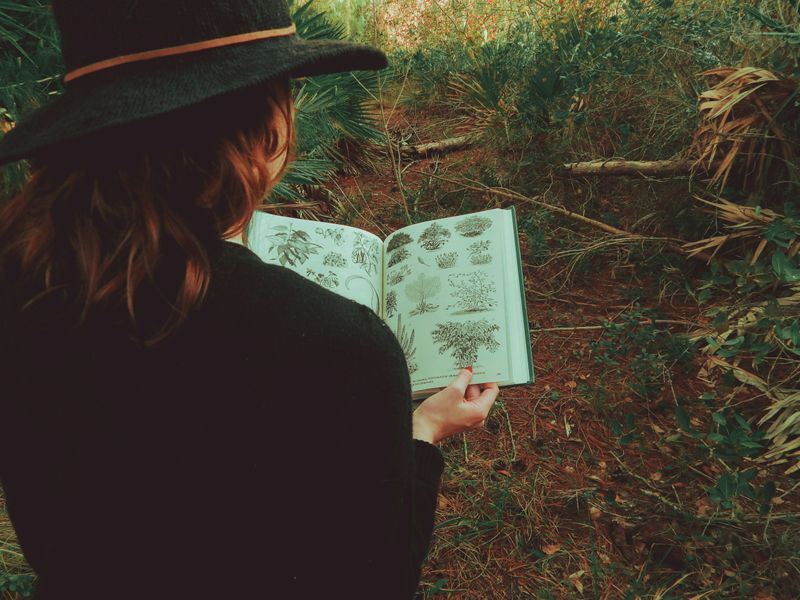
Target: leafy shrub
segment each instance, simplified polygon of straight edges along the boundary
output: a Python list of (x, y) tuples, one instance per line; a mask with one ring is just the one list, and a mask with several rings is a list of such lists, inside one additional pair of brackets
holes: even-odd
[(637, 303), (634, 309), (620, 315), (617, 322), (603, 321), (603, 337), (598, 341), (590, 342), (590, 348), (595, 362), (608, 368), (607, 373), (619, 373), (631, 391), (644, 398), (652, 396), (659, 391), (665, 378), (664, 373), (678, 367), (687, 367), (692, 364), (695, 353), (693, 343), (685, 336), (672, 335), (669, 331), (657, 328), (652, 310), (641, 309)]

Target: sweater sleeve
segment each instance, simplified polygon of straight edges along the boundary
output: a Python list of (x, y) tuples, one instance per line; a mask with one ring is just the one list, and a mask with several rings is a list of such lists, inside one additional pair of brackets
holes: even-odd
[(419, 582), (422, 564), (428, 552), (433, 529), (437, 495), (444, 464), (441, 452), (435, 445), (412, 438), (410, 380), (404, 355), (397, 339), (385, 323), (370, 313), (366, 335), (375, 345), (363, 358), (362, 370), (366, 375), (359, 383), (355, 401), (372, 425), (359, 440), (367, 468), (361, 494), (365, 497), (363, 506), (370, 521), (359, 535), (363, 535), (364, 568), (375, 597), (391, 600), (412, 600)]

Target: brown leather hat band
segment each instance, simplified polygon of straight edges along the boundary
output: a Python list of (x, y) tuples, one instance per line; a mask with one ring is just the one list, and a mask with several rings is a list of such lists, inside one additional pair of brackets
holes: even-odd
[(77, 78), (99, 71), (115, 67), (124, 64), (149, 60), (163, 57), (190, 53), (212, 48), (221, 47), (270, 38), (288, 36), (296, 33), (296, 26), (293, 24), (287, 27), (265, 30), (229, 36), (176, 46), (125, 55), (108, 59), (87, 65), (71, 71), (65, 75), (63, 82), (67, 83)]

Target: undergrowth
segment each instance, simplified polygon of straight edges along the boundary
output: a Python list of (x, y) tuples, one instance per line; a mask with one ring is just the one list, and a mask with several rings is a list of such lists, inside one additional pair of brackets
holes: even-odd
[[(774, 149), (798, 147), (799, 20), (796, 3), (777, 1), (622, 0), (545, 2), (481, 3), (456, 0), (413, 6), (400, 0), (386, 0), (386, 26), (397, 20), (396, 7), (419, 10), (417, 30), (403, 30), (419, 44), (395, 48), (381, 90), (382, 121), (348, 130), (374, 157), (378, 167), (355, 189), (332, 191), (320, 210), (342, 222), (380, 229), (513, 204), (517, 211), (536, 371), (535, 385), (504, 388), (483, 430), (443, 441), (446, 466), (438, 501), (435, 531), (418, 598), (607, 598), (642, 599), (717, 598), (792, 599), (800, 597), (800, 390), (800, 223), (796, 163)], [(697, 160), (708, 150), (725, 165), (724, 178), (716, 165), (663, 177), (570, 177), (564, 164), (589, 160)], [(329, 86), (305, 87), (306, 127), (326, 134), (318, 159), (341, 163), (328, 117), (361, 120), (336, 102)], [(29, 594), (32, 580), (7, 522), (2, 523), (0, 591)], [(398, 155), (399, 142), (434, 142), (430, 130), (447, 136), (478, 132), (479, 142), (464, 153), (421, 160)], [(362, 1), (345, 14), (347, 25), (365, 39), (380, 37)], [(786, 96), (734, 87), (755, 73)], [(704, 107), (725, 89), (723, 104)], [(325, 176), (344, 181), (343, 172), (330, 169)], [(347, 99), (359, 85), (349, 81)]]

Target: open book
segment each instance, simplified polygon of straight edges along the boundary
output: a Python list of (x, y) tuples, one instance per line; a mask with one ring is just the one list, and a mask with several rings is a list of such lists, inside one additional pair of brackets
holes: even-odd
[(409, 225), (390, 234), (385, 241), (371, 233), (350, 226), (297, 219), (256, 211), (248, 227), (248, 247), (266, 262), (285, 266), (329, 289), (372, 308), (392, 329), (405, 352), (414, 398), (426, 396), (449, 383), (461, 367), (473, 365), (472, 383), (497, 382), (502, 386), (531, 383), (534, 375), (515, 212), (512, 206)]

